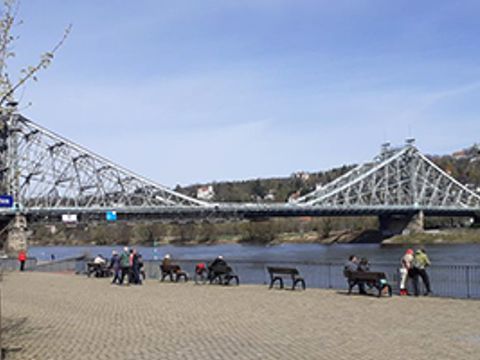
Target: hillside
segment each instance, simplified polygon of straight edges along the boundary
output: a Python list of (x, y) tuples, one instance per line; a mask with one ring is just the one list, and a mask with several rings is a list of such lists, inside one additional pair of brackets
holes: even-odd
[(197, 198), (199, 188), (213, 186), (214, 196), (209, 200), (223, 202), (286, 202), (292, 196), (301, 196), (315, 189), (318, 184), (326, 184), (350, 170), (355, 165), (348, 165), (322, 172), (311, 173), (301, 172), (293, 173), (290, 177), (280, 178), (259, 179), (240, 181), (234, 181), (205, 184), (198, 184), (185, 187), (177, 187), (175, 190)]

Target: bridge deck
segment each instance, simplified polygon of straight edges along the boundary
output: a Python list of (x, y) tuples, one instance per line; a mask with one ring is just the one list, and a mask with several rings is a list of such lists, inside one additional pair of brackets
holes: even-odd
[[(480, 217), (480, 208), (435, 207), (391, 206), (313, 206), (282, 204), (212, 204), (211, 206), (191, 207), (185, 206), (141, 207), (97, 208), (99, 207), (85, 208), (36, 208), (26, 209), (22, 211), (31, 220), (46, 220), (50, 221), (61, 218), (61, 214), (77, 214), (88, 219), (98, 219), (103, 220), (107, 211), (116, 211), (119, 220), (141, 218), (248, 218), (283, 217), (322, 216), (367, 216), (390, 215), (411, 215), (421, 211), (427, 216), (447, 216)], [(16, 209), (0, 209), (0, 217), (11, 217), (16, 213)]]

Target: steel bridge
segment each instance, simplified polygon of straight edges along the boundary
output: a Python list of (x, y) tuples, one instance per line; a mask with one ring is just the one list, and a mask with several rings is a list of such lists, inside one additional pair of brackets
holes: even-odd
[(371, 161), (359, 165), (340, 177), (291, 203), (261, 204), (241, 204), (205, 202), (182, 194), (132, 172), (12, 111), (0, 117), (0, 196), (0, 223), (9, 224), (9, 236), (16, 238), (21, 231), (14, 231), (26, 226), (25, 221), (58, 221), (64, 214), (72, 214), (87, 221), (92, 219), (103, 220), (107, 212), (115, 212), (119, 220), (199, 218), (240, 218), (246, 219), (295, 216), (379, 216), (384, 227), (389, 228), (394, 217), (406, 220), (400, 228), (404, 228), (416, 217), (423, 221), (423, 216), (464, 216), (480, 218), (480, 196), (456, 180), (419, 151), (410, 140), (403, 147), (393, 148), (385, 144), (380, 154)]

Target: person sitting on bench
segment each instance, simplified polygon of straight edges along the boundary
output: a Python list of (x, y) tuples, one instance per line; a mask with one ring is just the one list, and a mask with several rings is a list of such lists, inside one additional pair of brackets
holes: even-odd
[(171, 263), (171, 258), (170, 254), (166, 254), (163, 259), (162, 261), (162, 265), (165, 269), (170, 267)]
[(212, 279), (215, 275), (215, 269), (221, 268), (225, 268), (228, 266), (222, 255), (218, 255), (211, 263), (208, 264), (208, 279)]
[[(369, 272), (370, 270), (370, 265), (368, 260), (366, 257), (362, 257), (359, 262), (358, 264), (357, 271), (362, 272)], [(367, 283), (359, 281), (358, 284), (360, 290), (360, 286), (363, 286), (364, 290), (366, 284), (369, 288), (369, 289), (373, 287)], [(362, 293), (361, 290), (360, 293)]]
[(219, 255), (210, 263), (208, 267), (211, 268), (221, 265), (219, 266), (226, 266), (227, 264), (223, 257), (224, 256)]
[(357, 271), (366, 272), (370, 271), (370, 266), (369, 262), (367, 258), (363, 257), (358, 264)]
[[(355, 255), (350, 255), (347, 262), (345, 263), (344, 270), (344, 276), (349, 276), (346, 274), (351, 273), (357, 271), (362, 271), (360, 270), (359, 269), (359, 264), (360, 266), (358, 259)], [(360, 294), (366, 294), (365, 287), (363, 282), (357, 282)], [(368, 265), (368, 260), (367, 263)]]
[(105, 265), (107, 262), (107, 260), (100, 254), (98, 255), (94, 258), (93, 263), (97, 265)]

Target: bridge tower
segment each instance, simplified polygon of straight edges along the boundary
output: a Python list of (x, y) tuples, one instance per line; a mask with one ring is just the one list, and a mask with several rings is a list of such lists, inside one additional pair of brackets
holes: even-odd
[(443, 216), (469, 216), (480, 209), (480, 195), (465, 186), (439, 167), (429, 158), (421, 153), (414, 144), (414, 139), (408, 139), (403, 147), (393, 148), (387, 143), (382, 146), (381, 153), (371, 161), (359, 165), (331, 182), (300, 198), (295, 202), (300, 206), (320, 208), (346, 214), (353, 212), (379, 216), (380, 230), (387, 236), (412, 233), (422, 231), (424, 223), (424, 215)]
[(27, 250), (27, 219), (21, 212), (18, 201), (19, 197), (19, 189), (20, 173), (18, 157), (18, 135), (19, 137), (16, 109), (17, 103), (11, 102), (4, 108), (0, 109), (0, 147), (0, 206), (12, 209), (13, 210), (0, 221), (0, 240), (2, 238), (3, 248), (7, 253), (14, 254), (21, 250)]

